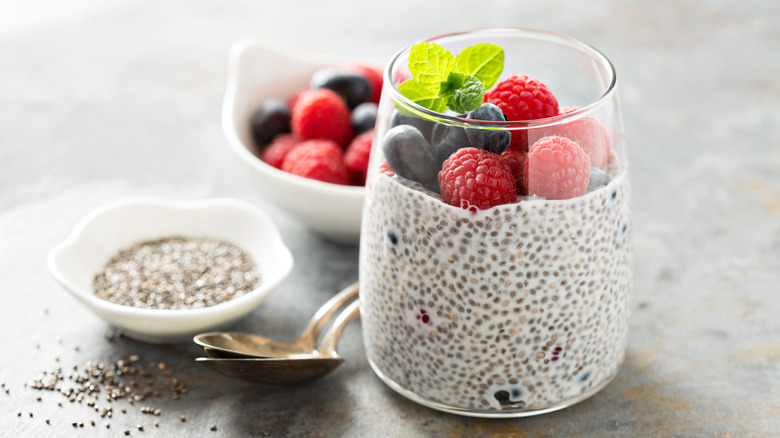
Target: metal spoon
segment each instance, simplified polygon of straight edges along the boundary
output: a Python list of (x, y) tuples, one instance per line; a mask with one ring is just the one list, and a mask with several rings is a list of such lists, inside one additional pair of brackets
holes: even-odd
[(316, 342), (322, 329), (337, 311), (354, 298), (358, 296), (358, 281), (347, 287), (327, 301), (314, 315), (308, 323), (299, 339), (291, 343), (278, 342), (258, 335), (238, 332), (212, 332), (199, 334), (194, 337), (194, 342), (203, 347), (205, 352), (213, 357), (230, 358), (248, 358), (286, 356), (294, 354), (311, 354), (315, 349)]
[(206, 357), (196, 358), (197, 362), (205, 365), (214, 371), (230, 377), (255, 383), (291, 385), (301, 383), (318, 378), (330, 372), (340, 365), (344, 360), (335, 350), (344, 329), (359, 313), (359, 301), (355, 300), (338, 315), (331, 326), (325, 334), (319, 348), (307, 354), (280, 355), (279, 357), (251, 358), (224, 358)]

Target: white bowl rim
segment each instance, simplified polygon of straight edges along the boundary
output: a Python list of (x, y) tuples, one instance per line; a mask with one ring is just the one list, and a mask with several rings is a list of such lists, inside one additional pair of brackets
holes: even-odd
[[(259, 171), (267, 173), (287, 183), (310, 189), (327, 191), (331, 191), (340, 196), (359, 198), (364, 196), (365, 186), (339, 185), (293, 175), (276, 168), (264, 162), (251, 153), (243, 143), (234, 129), (235, 116), (235, 104), (241, 73), (239, 68), (241, 59), (249, 49), (259, 48), (285, 56), (291, 59), (306, 63), (332, 64), (338, 58), (316, 53), (311, 53), (286, 47), (276, 42), (251, 37), (242, 39), (233, 44), (229, 54), (228, 77), (225, 96), (223, 103), (222, 120), (223, 130), (232, 149), (246, 162)], [(344, 62), (355, 61), (344, 58)]]
[[(293, 269), (293, 259), (288, 247), (284, 243), (274, 223), (262, 210), (247, 202), (232, 198), (216, 198), (196, 200), (171, 200), (154, 197), (132, 197), (106, 203), (94, 209), (81, 219), (69, 236), (50, 251), (47, 258), (47, 265), (54, 278), (69, 292), (79, 299), (84, 300), (96, 308), (108, 314), (122, 314), (128, 316), (142, 316), (157, 319), (177, 320), (191, 319), (195, 317), (213, 316), (249, 305), (251, 301), (263, 297), (285, 279)], [(73, 284), (57, 262), (58, 256), (78, 241), (96, 218), (112, 211), (142, 206), (170, 210), (178, 210), (192, 213), (208, 209), (233, 208), (246, 211), (256, 217), (267, 227), (273, 240), (267, 247), (276, 250), (282, 257), (282, 267), (273, 278), (263, 278), (255, 289), (239, 297), (208, 307), (192, 309), (150, 309), (127, 306), (103, 300)]]

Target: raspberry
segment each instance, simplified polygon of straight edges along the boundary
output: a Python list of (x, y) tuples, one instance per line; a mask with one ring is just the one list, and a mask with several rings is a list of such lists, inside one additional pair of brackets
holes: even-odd
[[(552, 134), (566, 137), (579, 143), (582, 148), (585, 152), (590, 157), (592, 166), (604, 169), (609, 159), (610, 147), (609, 136), (604, 126), (596, 119), (592, 117), (585, 117), (557, 127), (550, 133)], [(574, 111), (578, 109), (577, 107), (565, 107), (560, 109), (560, 114), (566, 114)]]
[(285, 158), (292, 149), (300, 143), (300, 140), (292, 134), (282, 134), (275, 137), (271, 143), (262, 151), (261, 159), (271, 166), (281, 169)]
[(362, 64), (354, 64), (346, 66), (347, 69), (357, 72), (365, 77), (371, 85), (372, 90), (371, 97), (369, 101), (378, 104), (381, 96), (383, 82), (382, 71), (374, 66)]
[(344, 101), (334, 92), (328, 89), (321, 88), (302, 91), (297, 98), (292, 111), (292, 133), (302, 140), (321, 139), (332, 140), (342, 146), (346, 146), (352, 138), (352, 128), (349, 110)]
[(452, 154), (444, 163), (441, 171), (438, 176), (442, 197), (445, 203), (468, 210), (481, 209), (487, 209), (497, 205), (511, 203), (516, 201), (514, 177), (508, 164), (496, 154), (487, 151), (469, 147), (461, 149)]
[(531, 148), (526, 159), (524, 182), (527, 188), (528, 195), (536, 195), (552, 200), (567, 199), (580, 196), (586, 193), (590, 172), (591, 163), (589, 158), (578, 143), (565, 137), (555, 136), (547, 136), (537, 141)]
[(361, 134), (354, 138), (348, 147), (344, 156), (344, 160), (347, 167), (353, 174), (356, 185), (365, 185), (366, 177), (371, 149), (374, 133), (373, 129)]
[(552, 117), (559, 114), (558, 102), (550, 90), (536, 78), (525, 75), (513, 75), (499, 83), (485, 94), (484, 102), (494, 104), (500, 108), (509, 121), (530, 120)]
[(351, 175), (343, 161), (343, 152), (339, 145), (330, 140), (315, 139), (302, 142), (287, 154), (282, 165), (282, 170), (289, 173), (308, 178), (330, 183), (348, 185), (351, 180)]
[(527, 153), (526, 151), (518, 147), (510, 147), (500, 155), (509, 166), (513, 175), (515, 181), (516, 193), (519, 195), (525, 195), (527, 191), (524, 180), (525, 165)]
[[(536, 78), (525, 75), (513, 75), (499, 83), (485, 94), (484, 102), (493, 104), (499, 107), (509, 121), (523, 121), (551, 117), (559, 114), (558, 101), (548, 88)], [(512, 131), (512, 146), (526, 150), (528, 149), (527, 131), (523, 130)]]
[(388, 161), (384, 161), (380, 164), (378, 172), (388, 176), (391, 177), (395, 176), (395, 174), (392, 170), (387, 162)]

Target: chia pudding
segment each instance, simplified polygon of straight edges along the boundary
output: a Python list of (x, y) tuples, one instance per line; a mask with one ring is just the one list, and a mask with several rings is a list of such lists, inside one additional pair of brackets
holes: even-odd
[(630, 238), (630, 194), (628, 180), (623, 172), (602, 188), (581, 197), (562, 201), (530, 200), (495, 207), (475, 214), (446, 204), (416, 184), (397, 176), (377, 175), (367, 196), (361, 238), (360, 269), (362, 322), (368, 358), (373, 368), (390, 384), (413, 393), (427, 402), (463, 409), (491, 411), (544, 409), (596, 391), (615, 376), (624, 358), (632, 272), (632, 256)]
[(518, 417), (558, 410), (595, 394), (615, 377), (625, 356), (633, 269), (628, 171), (614, 70), (608, 60), (589, 46), (564, 36), (522, 29), (491, 29), (445, 35), (417, 43), (402, 51), (388, 63), (372, 149), (362, 219), (360, 255), (361, 314), (367, 358), (375, 373), (391, 388), (415, 402), (450, 413), (482, 417)]

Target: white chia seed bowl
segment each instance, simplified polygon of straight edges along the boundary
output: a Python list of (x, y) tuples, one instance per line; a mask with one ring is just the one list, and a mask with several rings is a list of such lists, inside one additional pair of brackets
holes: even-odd
[[(114, 202), (98, 208), (83, 218), (68, 238), (49, 252), (47, 264), (54, 278), (75, 298), (93, 312), (131, 338), (154, 343), (186, 342), (198, 333), (226, 327), (252, 312), (277, 285), (289, 275), (293, 266), (293, 258), (270, 218), (256, 207), (246, 202), (232, 199), (215, 199), (195, 201), (173, 201), (145, 198), (137, 198)], [(208, 307), (177, 310), (166, 310), (128, 306), (107, 301), (96, 296), (93, 289), (93, 279), (113, 256), (137, 243), (173, 236), (216, 239), (235, 245), (248, 254), (256, 263), (259, 279), (255, 289), (245, 294)]]

